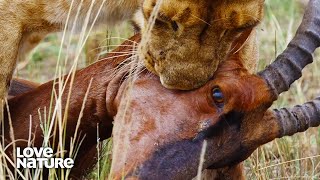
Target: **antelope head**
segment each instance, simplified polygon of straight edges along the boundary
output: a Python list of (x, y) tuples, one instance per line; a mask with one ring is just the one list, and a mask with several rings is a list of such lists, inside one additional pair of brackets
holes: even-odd
[[(114, 135), (113, 161), (110, 178), (160, 179), (186, 179), (194, 177), (197, 173), (201, 151), (203, 150), (203, 142), (207, 140), (207, 146), (204, 158), (203, 168), (218, 168), (236, 164), (247, 158), (257, 147), (274, 139), (300, 132), (320, 124), (320, 98), (300, 106), (296, 106), (290, 109), (285, 108), (276, 110), (269, 109), (272, 104), (282, 92), (287, 91), (292, 83), (300, 77), (302, 69), (308, 64), (312, 62), (312, 53), (320, 44), (320, 11), (320, 2), (316, 0), (311, 0), (302, 23), (295, 37), (284, 52), (269, 67), (255, 75), (248, 72), (244, 67), (238, 54), (229, 57), (227, 61), (221, 64), (211, 81), (199, 89), (192, 91), (180, 91), (168, 90), (162, 86), (158, 77), (144, 72), (132, 83), (122, 77), (128, 72), (121, 72), (115, 76), (110, 72), (128, 57), (114, 58), (110, 61), (101, 61), (77, 72), (73, 86), (75, 90), (71, 93), (66, 133), (66, 145), (70, 142), (79, 118), (84, 97), (92, 80), (91, 87), (83, 110), (82, 120), (79, 128), (86, 136), (77, 158), (82, 161), (77, 163), (73, 173), (77, 178), (83, 173), (93, 156), (88, 155), (96, 143), (97, 123), (99, 127), (100, 138), (104, 139), (110, 137), (112, 127)], [(28, 139), (30, 130), (34, 135), (34, 146), (38, 147), (42, 146), (42, 132), (40, 126), (39, 108), (50, 107), (50, 102), (53, 82), (49, 82), (36, 88), (36, 85), (30, 86), (31, 91), (25, 94), (19, 95), (9, 100), (12, 125), (16, 139)], [(131, 51), (133, 41), (139, 41), (139, 37), (135, 36), (115, 51)], [(5, 118), (4, 135), (6, 142), (10, 143), (10, 129)], [(16, 142), (17, 146), (21, 147), (28, 146), (26, 142)], [(64, 103), (69, 94), (65, 93), (61, 98)], [(29, 127), (30, 113), (32, 117), (32, 127)], [(116, 121), (113, 127), (112, 120)]]
[[(196, 176), (204, 141), (208, 142), (204, 157), (203, 168), (218, 168), (239, 163), (247, 158), (256, 148), (274, 139), (304, 131), (310, 127), (314, 127), (320, 125), (320, 99), (318, 98), (308, 103), (290, 108), (277, 109), (273, 110), (269, 109), (272, 104), (282, 92), (287, 91), (292, 83), (301, 77), (301, 71), (305, 66), (313, 61), (312, 53), (320, 44), (320, 2), (316, 0), (311, 0), (305, 13), (303, 21), (294, 38), (283, 53), (277, 57), (273, 63), (257, 74), (250, 74), (241, 63), (240, 57), (236, 54), (220, 65), (212, 80), (202, 87), (193, 91), (174, 91), (163, 88), (157, 77), (147, 74), (142, 74), (134, 83), (133, 88), (129, 91), (124, 86), (120, 87), (118, 94), (115, 99), (113, 106), (118, 108), (115, 118), (114, 132), (113, 162), (111, 172), (111, 177), (116, 179), (124, 177), (131, 179), (187, 179)], [(127, 91), (127, 98), (123, 98), (123, 93)]]

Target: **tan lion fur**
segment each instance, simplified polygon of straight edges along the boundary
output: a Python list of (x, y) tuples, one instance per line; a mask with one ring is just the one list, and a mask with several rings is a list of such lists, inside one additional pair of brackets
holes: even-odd
[[(156, 20), (154, 28), (150, 31), (150, 35), (146, 36), (148, 24), (147, 20), (158, 1), (154, 0), (106, 0), (96, 24), (111, 24), (131, 18), (136, 13), (135, 20), (141, 29), (142, 37), (149, 37), (141, 43), (138, 53), (148, 70), (160, 76), (161, 82), (166, 88), (187, 90), (199, 87), (208, 81), (216, 70), (219, 63), (223, 61), (229, 54), (237, 50), (243, 55), (244, 63), (251, 69), (255, 68), (252, 59), (257, 59), (255, 32), (254, 28), (261, 20), (263, 16), (263, 0), (163, 0), (159, 10), (159, 15)], [(10, 82), (17, 58), (23, 58), (26, 52), (33, 48), (46, 35), (52, 32), (61, 31), (65, 25), (72, 0), (0, 0), (0, 45), (1, 49), (0, 56), (0, 99), (4, 97)], [(78, 20), (80, 28), (93, 1), (89, 0), (83, 0)], [(70, 22), (74, 22), (81, 0), (75, 0), (70, 15)], [(251, 34), (242, 42), (244, 46), (236, 43), (246, 29), (253, 29)], [(92, 9), (93, 13), (90, 23), (104, 0), (95, 0)]]

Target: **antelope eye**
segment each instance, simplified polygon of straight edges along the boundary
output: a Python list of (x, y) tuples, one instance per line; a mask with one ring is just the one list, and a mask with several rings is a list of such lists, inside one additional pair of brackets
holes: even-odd
[(218, 106), (222, 106), (224, 102), (224, 96), (221, 90), (219, 89), (221, 88), (214, 88), (212, 91), (212, 97), (214, 101)]

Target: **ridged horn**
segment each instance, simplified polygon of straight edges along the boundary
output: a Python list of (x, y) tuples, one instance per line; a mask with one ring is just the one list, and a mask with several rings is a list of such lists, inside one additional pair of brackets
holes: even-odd
[(302, 23), (299, 27), (295, 36), (289, 44), (284, 52), (278, 56), (274, 62), (268, 66), (262, 71), (258, 73), (266, 82), (270, 88), (274, 100), (276, 100), (281, 93), (288, 90), (293, 82), (301, 77), (301, 73), (303, 68), (307, 65), (313, 62), (313, 55), (312, 55), (316, 48), (320, 46), (320, 0), (310, 0), (305, 12)]
[(280, 127), (280, 131), (279, 138), (285, 136), (290, 136), (298, 132), (303, 132), (307, 130), (308, 128), (312, 127), (316, 127), (320, 125), (320, 97), (318, 97), (312, 101), (306, 103), (302, 105), (298, 105), (292, 108), (284, 108), (277, 110), (278, 109), (273, 110), (273, 112), (278, 122)]

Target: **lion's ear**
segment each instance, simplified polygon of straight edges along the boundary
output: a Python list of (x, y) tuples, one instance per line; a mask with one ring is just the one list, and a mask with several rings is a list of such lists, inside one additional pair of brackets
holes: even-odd
[(143, 12), (140, 8), (134, 15), (131, 22), (132, 22), (135, 32), (140, 32), (140, 30), (144, 27), (145, 23), (145, 19), (143, 13)]

